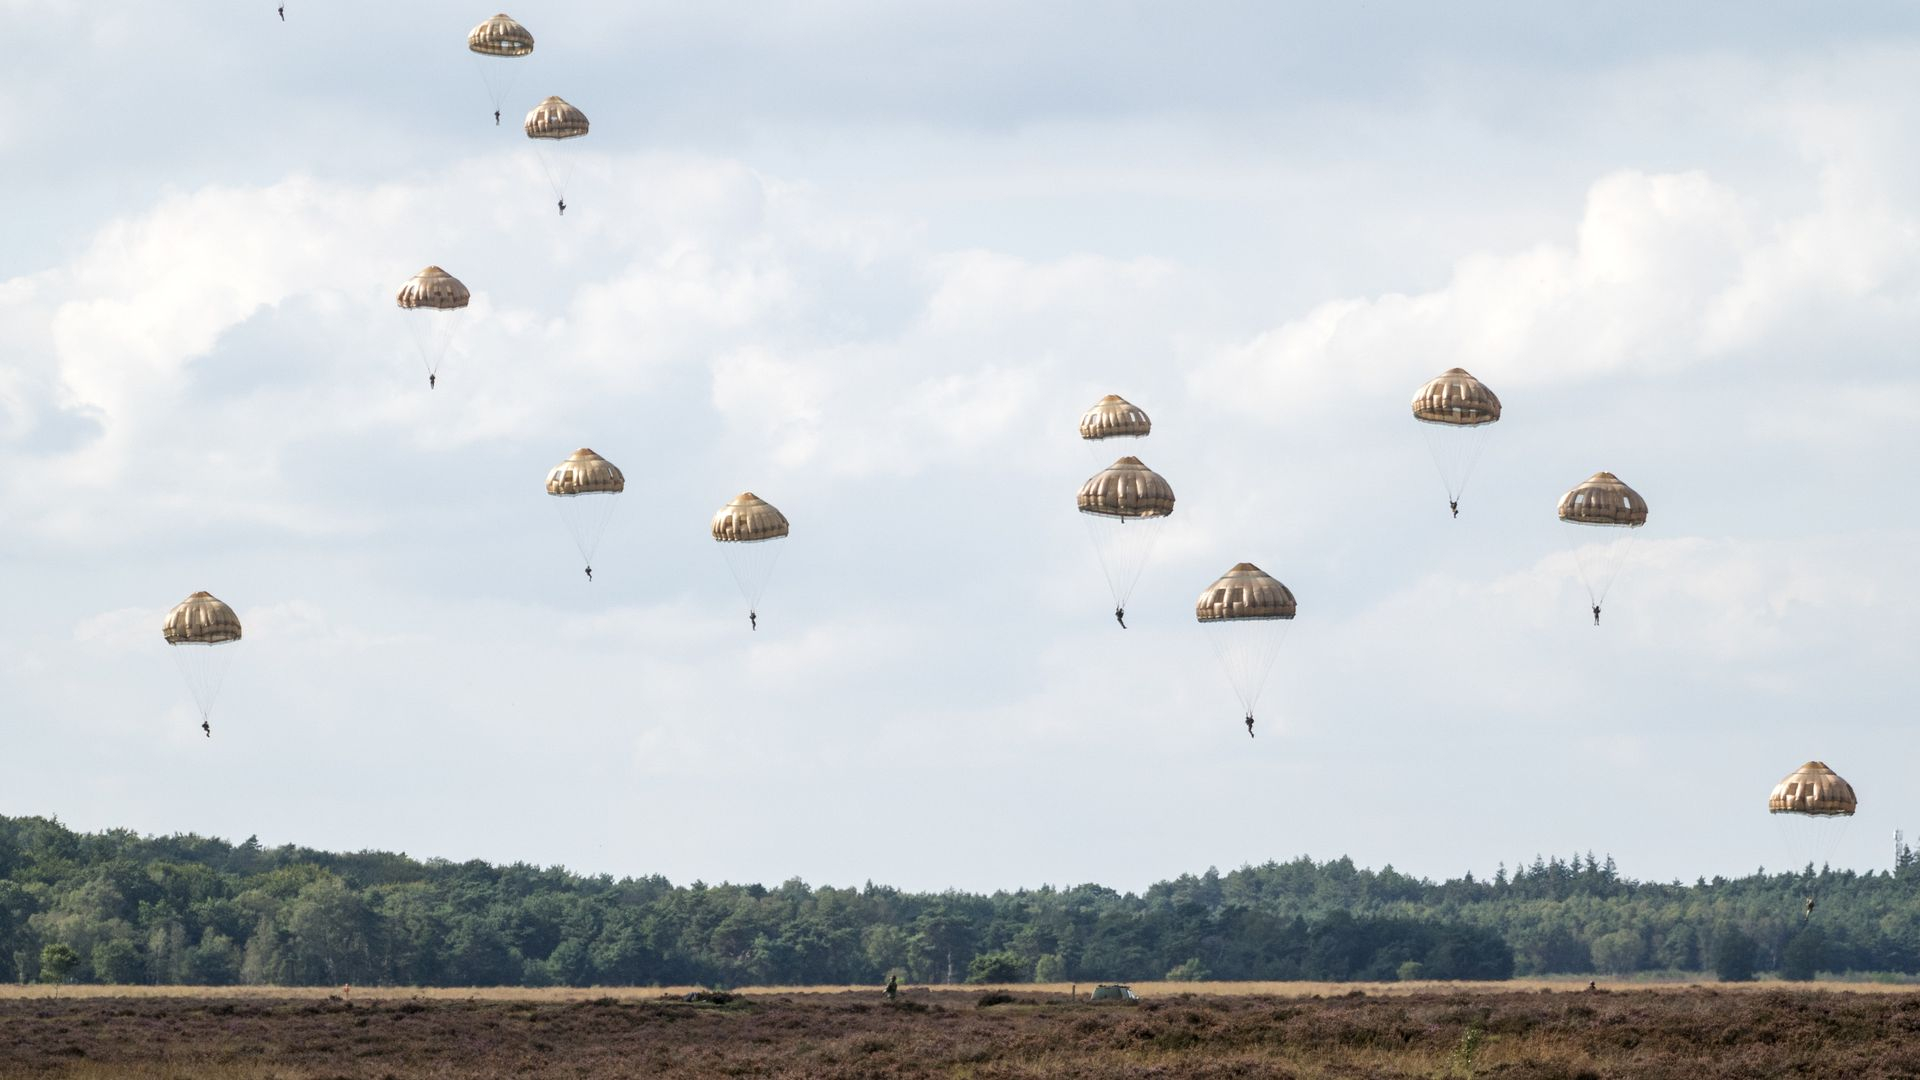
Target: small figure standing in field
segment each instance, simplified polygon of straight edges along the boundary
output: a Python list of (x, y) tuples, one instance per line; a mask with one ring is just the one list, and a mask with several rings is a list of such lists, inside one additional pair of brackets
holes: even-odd
[(1590, 981), (1586, 991), (1591, 992), (1597, 992), (1597, 987), (1596, 982)]
[(890, 975), (889, 980), (884, 992), (889, 1001), (895, 1000), (898, 996), (897, 975)]
[(351, 982), (343, 984), (342, 993), (343, 998), (350, 999), (351, 991)]

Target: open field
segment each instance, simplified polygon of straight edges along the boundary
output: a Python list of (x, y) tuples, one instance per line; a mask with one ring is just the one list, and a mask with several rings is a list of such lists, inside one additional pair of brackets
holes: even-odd
[[(1372, 997), (1443, 993), (1573, 992), (1587, 989), (1587, 976), (1521, 979), (1494, 982), (1399, 981), (1395, 982), (1138, 982), (1126, 984), (1142, 999), (1201, 996), (1306, 998), (1344, 996), (1358, 990)], [(612, 999), (624, 1002), (654, 1001), (708, 988), (691, 986), (645, 987), (353, 987), (345, 997), (355, 1002), (420, 1000), (564, 1003)], [(0, 984), (0, 999), (168, 997), (238, 1000), (326, 1000), (342, 998), (342, 987), (88, 985)], [(1704, 977), (1688, 980), (1598, 980), (1598, 988), (1610, 991), (1669, 992), (1708, 989), (1731, 993), (1753, 993), (1785, 989), (1870, 994), (1920, 994), (1920, 983), (1838, 980), (1789, 983), (1772, 980), (1728, 984)], [(829, 985), (731, 988), (733, 993), (752, 998), (816, 995), (879, 995), (877, 985)], [(1045, 984), (1023, 983), (997, 988), (1036, 998), (1088, 997), (1096, 982)], [(902, 987), (903, 993), (966, 996), (981, 993), (991, 987)]]
[(273, 1078), (277, 1080), (647, 1076), (908, 1077), (1060, 1077), (1093, 1075), (1191, 1077), (1499, 1077), (1518, 1080), (1618, 1077), (1707, 1079), (1788, 1076), (1920, 1077), (1920, 995), (1779, 987), (1672, 987), (1588, 992), (1564, 981), (1545, 988), (1395, 986), (1386, 994), (1342, 984), (1294, 993), (1182, 994), (1163, 983), (1138, 1005), (1096, 1005), (1040, 989), (986, 1007), (978, 991), (919, 991), (889, 1005), (874, 990), (744, 993), (723, 1005), (682, 1001), (651, 990), (581, 997), (579, 991), (354, 991), (350, 1001), (326, 992), (259, 991), (10, 993), (0, 1000), (0, 1079), (105, 1080), (124, 1077)]

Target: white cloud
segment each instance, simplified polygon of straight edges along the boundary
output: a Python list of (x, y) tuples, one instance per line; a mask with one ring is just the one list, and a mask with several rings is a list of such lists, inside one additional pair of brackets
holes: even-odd
[(1804, 212), (1762, 205), (1700, 172), (1656, 174), (1628, 170), (1602, 177), (1590, 187), (1571, 245), (1549, 241), (1522, 251), (1465, 255), (1445, 285), (1430, 292), (1330, 300), (1227, 351), (1194, 378), (1197, 392), (1247, 385), (1262, 392), (1238, 396), (1239, 407), (1251, 409), (1265, 396), (1376, 393), (1415, 386), (1432, 372), (1463, 366), (1499, 387), (1588, 381), (1609, 374), (1665, 375), (1735, 356), (1750, 357), (1791, 322), (1802, 336), (1813, 325), (1912, 320), (1919, 298), (1904, 292), (1878, 297), (1915, 272), (1913, 217), (1879, 201), (1864, 199), (1842, 171), (1829, 171), (1818, 206)]

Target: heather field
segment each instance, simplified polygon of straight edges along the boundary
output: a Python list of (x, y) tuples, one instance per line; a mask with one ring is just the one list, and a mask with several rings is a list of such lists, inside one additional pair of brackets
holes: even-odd
[(1289, 984), (1202, 987), (1147, 986), (1138, 1004), (1094, 1004), (1048, 987), (1006, 995), (960, 990), (912, 991), (891, 1005), (871, 989), (747, 990), (722, 1003), (684, 1001), (659, 991), (339, 992), (19, 989), (0, 997), (0, 1077), (69, 1078), (427, 1078), (690, 1076), (873, 1077), (1065, 1077), (1070, 1076), (1271, 1077), (1740, 1078), (1773, 1076), (1920, 1077), (1920, 998), (1902, 988), (1600, 987), (1553, 985), (1367, 987)]

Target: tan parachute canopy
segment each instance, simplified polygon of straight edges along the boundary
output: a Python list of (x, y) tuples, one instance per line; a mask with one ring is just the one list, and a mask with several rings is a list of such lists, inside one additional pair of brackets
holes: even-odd
[(551, 470), (546, 482), (546, 489), (550, 495), (566, 497), (596, 493), (618, 493), (624, 491), (624, 476), (617, 467), (590, 449), (580, 448)]
[(502, 12), (483, 21), (468, 34), (468, 47), (473, 52), (492, 56), (515, 57), (529, 55), (534, 49), (534, 38), (524, 26)]
[(1151, 421), (1143, 411), (1118, 395), (1108, 394), (1086, 411), (1079, 422), (1079, 431), (1082, 439), (1093, 440), (1120, 437), (1144, 437), (1151, 433)]
[(1277, 620), (1294, 619), (1297, 608), (1296, 598), (1286, 586), (1251, 563), (1242, 561), (1202, 592), (1196, 604), (1196, 619), (1202, 623), (1225, 620)]
[(1856, 812), (1857, 800), (1851, 785), (1820, 761), (1809, 761), (1779, 782), (1773, 789), (1768, 800), (1769, 812), (1827, 816), (1849, 816)]
[(1501, 414), (1501, 405), (1496, 395), (1482, 383), (1463, 369), (1454, 367), (1423, 385), (1411, 401), (1414, 418), (1423, 422), (1459, 426), (1475, 426), (1499, 421)]
[(464, 284), (437, 266), (428, 266), (404, 283), (398, 291), (396, 299), (399, 307), (405, 309), (424, 308), (446, 310), (464, 308), (470, 303), (470, 292)]
[(1164, 517), (1172, 513), (1176, 499), (1170, 486), (1160, 475), (1147, 468), (1137, 457), (1127, 456), (1119, 459), (1111, 466), (1096, 474), (1084, 483), (1077, 496), (1078, 509), (1083, 513), (1108, 517), (1131, 518)]
[(750, 543), (784, 537), (789, 535), (789, 521), (780, 511), (751, 492), (744, 492), (717, 511), (711, 522), (711, 534), (716, 541)]
[(527, 114), (524, 124), (525, 131), (528, 137), (538, 139), (565, 139), (583, 136), (589, 132), (589, 122), (584, 113), (557, 96), (550, 96), (534, 108)]
[(1562, 521), (1583, 525), (1627, 527), (1636, 528), (1645, 524), (1648, 514), (1647, 505), (1639, 494), (1610, 473), (1602, 471), (1597, 473), (1565, 494), (1558, 504), (1558, 516)]
[(171, 645), (191, 644), (212, 645), (241, 640), (242, 627), (234, 611), (226, 604), (205, 591), (198, 591), (173, 608), (167, 615), (163, 630), (166, 641)]

